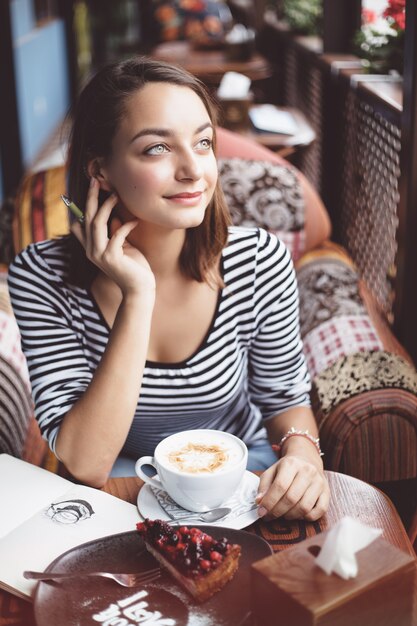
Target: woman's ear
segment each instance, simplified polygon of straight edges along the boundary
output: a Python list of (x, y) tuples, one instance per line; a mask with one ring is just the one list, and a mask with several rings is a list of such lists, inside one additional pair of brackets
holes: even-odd
[(112, 192), (113, 188), (109, 180), (108, 179), (107, 174), (102, 162), (102, 159), (97, 158), (90, 160), (86, 168), (89, 177), (92, 178), (94, 177), (99, 183), (101, 189), (105, 191)]

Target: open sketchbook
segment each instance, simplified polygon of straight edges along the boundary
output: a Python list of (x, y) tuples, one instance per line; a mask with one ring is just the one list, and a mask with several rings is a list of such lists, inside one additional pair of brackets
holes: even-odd
[(37, 582), (23, 579), (23, 570), (45, 570), (52, 560), (64, 552), (78, 545), (101, 537), (135, 529), (139, 516), (136, 506), (125, 502), (100, 490), (76, 484), (52, 473), (6, 454), (0, 454), (0, 587), (25, 599), (31, 599)]

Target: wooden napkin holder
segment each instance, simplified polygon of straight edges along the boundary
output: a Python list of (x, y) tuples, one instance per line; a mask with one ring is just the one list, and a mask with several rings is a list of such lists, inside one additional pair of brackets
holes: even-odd
[(249, 111), (250, 107), (253, 103), (254, 94), (251, 91), (246, 98), (220, 98), (218, 95), (218, 101), (221, 108), (221, 125), (230, 130), (246, 129), (250, 126)]
[(335, 574), (328, 575), (314, 563), (328, 532), (324, 532), (253, 564), (251, 569), (252, 585), (252, 608), (257, 626), (368, 626), (376, 624), (380, 626), (412, 626), (413, 595), (415, 591), (416, 571), (416, 559), (380, 538), (356, 554), (358, 565), (358, 576), (346, 580)]

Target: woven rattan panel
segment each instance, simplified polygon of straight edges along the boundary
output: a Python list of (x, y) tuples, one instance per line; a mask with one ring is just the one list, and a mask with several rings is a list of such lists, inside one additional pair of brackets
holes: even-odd
[(322, 98), (323, 89), (322, 85), (323, 80), (321, 71), (312, 64), (310, 56), (291, 48), (287, 48), (285, 62), (285, 74), (284, 96), (286, 105), (299, 108), (306, 117), (316, 133), (316, 138), (312, 145), (302, 150), (297, 160), (298, 167), (307, 177), (317, 190), (321, 194), (322, 134), (322, 113), (323, 109)]
[(399, 198), (398, 183), (400, 172), (400, 129), (386, 120), (369, 104), (361, 100), (357, 92), (349, 91), (345, 101), (344, 122), (343, 177), (340, 193), (341, 203), (341, 234), (342, 242), (350, 252), (363, 277), (388, 316), (392, 321), (392, 310), (394, 295), (390, 278), (395, 277), (396, 239), (396, 233), (398, 224), (397, 207)]
[(298, 101), (299, 97), (297, 85), (298, 66), (297, 59), (297, 55), (294, 49), (287, 47), (285, 50), (284, 75), (284, 88), (283, 86), (285, 104), (289, 106), (294, 106), (298, 107)]

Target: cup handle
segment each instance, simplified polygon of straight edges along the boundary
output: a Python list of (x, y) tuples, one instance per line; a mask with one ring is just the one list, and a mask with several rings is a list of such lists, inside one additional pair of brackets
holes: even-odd
[(147, 476), (143, 471), (142, 468), (143, 465), (151, 465), (157, 472), (157, 468), (155, 466), (154, 458), (151, 456), (143, 456), (138, 459), (135, 464), (135, 472), (143, 481), (159, 490), (163, 488), (161, 482), (157, 481), (152, 477)]

